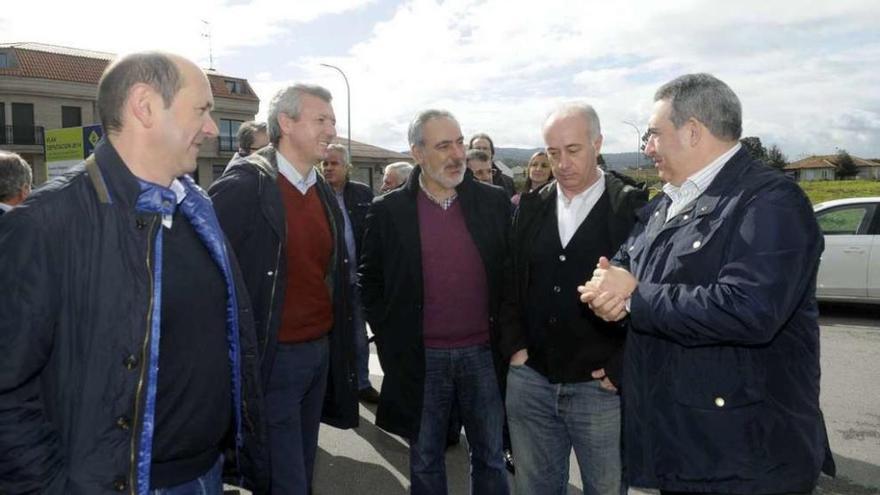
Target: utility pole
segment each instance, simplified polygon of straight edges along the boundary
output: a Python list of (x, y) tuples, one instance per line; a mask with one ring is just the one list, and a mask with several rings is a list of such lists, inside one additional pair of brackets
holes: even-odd
[(353, 159), (351, 152), (351, 106), (350, 89), (349, 82), (345, 74), (339, 67), (325, 63), (321, 63), (320, 65), (326, 67), (334, 69), (339, 72), (342, 76), (344, 80), (346, 86), (347, 96), (347, 122), (348, 146), (347, 144), (349, 160), (351, 162)]
[(212, 43), (211, 24), (209, 21), (202, 19), (201, 21), (204, 25), (206, 32), (201, 33), (201, 37), (208, 39), (209, 55), (209, 70), (214, 70), (213, 52)]
[(637, 169), (641, 169), (640, 160), (642, 154), (641, 149), (641, 141), (642, 133), (637, 125), (629, 121), (622, 121), (622, 123), (626, 124), (634, 128), (637, 133), (637, 149), (636, 147), (637, 155)]

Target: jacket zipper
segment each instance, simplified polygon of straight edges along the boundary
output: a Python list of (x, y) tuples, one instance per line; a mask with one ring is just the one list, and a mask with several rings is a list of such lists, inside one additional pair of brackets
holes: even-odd
[(270, 302), (264, 324), (266, 329), (265, 335), (266, 335), (265, 339), (262, 345), (260, 356), (264, 358), (269, 339), (273, 336), (269, 335), (268, 329), (271, 325), (273, 308), (274, 308), (274, 300), (278, 276), (278, 272), (280, 265), (280, 259), (283, 243), (283, 239), (278, 245), (275, 267), (273, 271), (273, 275), (272, 288), (270, 296)]
[(153, 269), (152, 256), (153, 252), (154, 232), (158, 216), (151, 220), (149, 228), (146, 263), (149, 280), (149, 301), (146, 322), (146, 330), (141, 352), (141, 370), (136, 393), (134, 414), (132, 420), (132, 432), (131, 441), (129, 485), (131, 495), (137, 495), (137, 450), (136, 446), (142, 420), (140, 410), (146, 371), (149, 367), (149, 360), (147, 355), (151, 332), (152, 314), (154, 302)]

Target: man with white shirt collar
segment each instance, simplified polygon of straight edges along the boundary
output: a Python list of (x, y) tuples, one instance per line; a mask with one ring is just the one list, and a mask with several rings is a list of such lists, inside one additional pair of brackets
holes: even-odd
[(281, 90), (270, 102), (268, 128), (271, 145), (232, 164), (210, 190), (219, 219), (238, 257), (250, 295), (260, 348), (267, 412), (273, 494), (302, 494), (310, 492), (321, 420), (339, 428), (355, 427), (358, 421), (357, 388), (354, 363), (354, 337), (347, 321), (346, 292), (348, 287), (343, 229), (344, 221), (333, 191), (314, 167), (326, 156), (327, 148), (337, 134), (330, 92), (319, 86), (298, 84)]
[(639, 215), (639, 222), (612, 262), (602, 257), (591, 280), (581, 288), (582, 298), (603, 320), (624, 320), (628, 333), (623, 375), (624, 413), (627, 477), (631, 486), (661, 489), (662, 494), (696, 493), (769, 494), (812, 493), (821, 470), (833, 475), (834, 465), (819, 404), (819, 333), (815, 286), (823, 241), (809, 202), (797, 184), (753, 158), (738, 143), (742, 128), (740, 100), (725, 83), (708, 74), (689, 74), (665, 84), (656, 92), (646, 148), (666, 186)]
[(31, 192), (32, 180), (32, 173), (31, 168), (24, 159), (17, 154), (0, 150), (0, 216), (7, 212), (24, 201)]
[(619, 383), (624, 334), (590, 313), (578, 301), (577, 285), (592, 273), (597, 257), (616, 252), (635, 222), (635, 213), (648, 199), (644, 187), (612, 172), (604, 172), (596, 165), (602, 142), (599, 118), (594, 109), (585, 103), (565, 105), (549, 115), (544, 124), (543, 133), (555, 180), (534, 193), (523, 194), (513, 223), (512, 248), (515, 289), (502, 307), (503, 353), (511, 365), (507, 375), (507, 408), (512, 447), (517, 459), (515, 483), (517, 493), (563, 494), (569, 478), (569, 459), (572, 447), (577, 457), (585, 493), (622, 493), (620, 447), (620, 399), (616, 388)]

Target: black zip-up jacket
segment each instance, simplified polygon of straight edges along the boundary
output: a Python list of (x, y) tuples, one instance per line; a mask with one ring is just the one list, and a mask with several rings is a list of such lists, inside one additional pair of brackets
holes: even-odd
[[(508, 361), (519, 349), (528, 348), (531, 341), (525, 312), (537, 302), (528, 300), (529, 268), (529, 257), (541, 228), (541, 221), (556, 221), (555, 216), (548, 214), (548, 208), (554, 208), (557, 197), (557, 188), (555, 180), (538, 190), (522, 194), (519, 206), (515, 214), (511, 231), (511, 266), (507, 272), (511, 278), (500, 315), (503, 329), (502, 353)], [(647, 201), (647, 191), (645, 186), (615, 172), (605, 172), (605, 193), (608, 197), (610, 210), (607, 220), (607, 232), (611, 245), (616, 246), (608, 256), (609, 260), (616, 252), (616, 248), (625, 241), (636, 221), (636, 213)], [(604, 368), (608, 376), (615, 384), (619, 383), (622, 366), (622, 347), (610, 357)], [(568, 367), (564, 375), (574, 375), (586, 365), (576, 359), (568, 363), (554, 363), (554, 366)], [(553, 337), (560, 342), (566, 342), (565, 335)], [(612, 329), (623, 334), (622, 329)], [(575, 337), (568, 341), (578, 341)]]
[[(423, 333), (423, 282), (417, 198), (421, 168), (416, 167), (405, 185), (377, 198), (369, 210), (359, 273), (359, 278), (366, 317), (375, 335), (379, 359), (385, 374), (376, 419), (377, 426), (406, 438), (414, 438), (418, 433), (422, 409), (425, 373), (425, 357)], [(485, 268), (489, 290), (490, 339), (498, 379), (504, 378), (506, 367), (498, 352), (499, 331), (496, 322), (501, 297), (509, 223), (510, 200), (501, 188), (475, 181), (469, 169), (463, 181), (456, 189), (468, 230), (480, 254)]]
[[(152, 435), (151, 389), (158, 377), (158, 346), (161, 330), (156, 311), (161, 295), (161, 252), (159, 245), (162, 212), (174, 211), (174, 192), (156, 185), (140, 185), (108, 141), (100, 142), (92, 158), (36, 191), (25, 203), (0, 221), (0, 354), (0, 494), (97, 495), (115, 493), (144, 494), (148, 486)], [(240, 369), (232, 378), (233, 401), (242, 404), (233, 410), (234, 424), (229, 453), (236, 454), (226, 460), (247, 477), (243, 482), (257, 493), (267, 492), (268, 478), (256, 344), (248, 300), (235, 259), (222, 253), (229, 250), (206, 195), (187, 177), (182, 177), (188, 195), (177, 208), (182, 208), (227, 279), (227, 320), (231, 370)]]
[[(271, 145), (232, 163), (220, 178), (209, 189), (220, 222), (230, 241), (240, 264), (252, 304), (264, 385), (268, 383), (275, 355), (287, 274), (287, 221), (281, 194), (277, 184), (278, 172), (276, 149)], [(332, 190), (321, 175), (317, 174), (316, 188), (328, 220), (334, 244), (326, 282), (332, 294), (334, 323), (329, 335), (330, 349), (330, 369), (322, 416), (323, 423), (340, 428), (351, 428), (358, 425), (357, 384), (354, 363), (354, 340), (351, 327), (345, 324), (348, 319), (348, 288), (342, 214)]]
[[(374, 196), (372, 189), (367, 185), (357, 181), (347, 180), (343, 189), (343, 197), (350, 220), (352, 224), (352, 228), (355, 238), (356, 249), (358, 256), (361, 251), (367, 213)], [(351, 260), (351, 262), (357, 263), (357, 260)]]

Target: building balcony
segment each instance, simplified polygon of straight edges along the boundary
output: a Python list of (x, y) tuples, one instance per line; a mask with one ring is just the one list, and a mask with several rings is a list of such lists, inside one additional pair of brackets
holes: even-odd
[(44, 127), (40, 126), (21, 126), (7, 125), (0, 128), (0, 145), (44, 146)]

